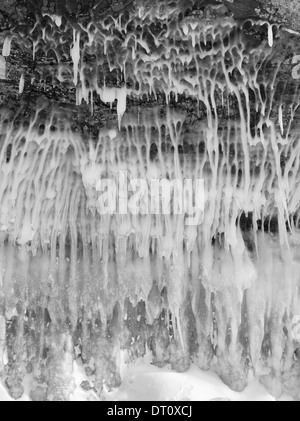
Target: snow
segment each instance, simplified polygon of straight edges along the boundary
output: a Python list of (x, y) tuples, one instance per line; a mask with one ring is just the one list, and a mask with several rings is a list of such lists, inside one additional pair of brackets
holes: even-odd
[(0, 401), (13, 401), (13, 400), (9, 395), (2, 383), (0, 381)]
[[(224, 399), (229, 399), (233, 401), (276, 401), (257, 380), (251, 379), (247, 388), (241, 393), (234, 392), (227, 386), (226, 386), (216, 374), (209, 371), (203, 371), (193, 365), (186, 373), (178, 373), (173, 371), (169, 368), (158, 368), (151, 364), (151, 355), (138, 359), (135, 363), (125, 364), (126, 355), (123, 352), (123, 361), (121, 365), (121, 369), (122, 385), (117, 389), (111, 392), (105, 391), (103, 399), (110, 401), (204, 401)], [(74, 373), (77, 386), (71, 398), (74, 401), (80, 401), (99, 400), (94, 391), (86, 392), (80, 388), (81, 381), (87, 380), (82, 365), (77, 362), (74, 365)], [(282, 400), (291, 400), (288, 396), (283, 396)]]
[[(105, 391), (101, 400), (112, 401), (208, 401), (213, 400), (217, 401), (221, 400), (242, 401), (276, 401), (256, 379), (249, 379), (249, 386), (241, 393), (235, 392), (225, 385), (217, 375), (209, 371), (203, 371), (193, 365), (186, 373), (178, 373), (173, 371), (169, 368), (158, 368), (151, 364), (151, 356), (149, 355), (144, 358), (138, 359), (135, 363), (127, 364), (123, 361), (121, 370), (122, 380), (122, 384), (119, 388), (112, 391)], [(96, 401), (100, 400), (94, 391), (84, 391), (80, 386), (81, 382), (88, 380), (85, 374), (82, 364), (79, 359), (74, 364), (74, 370), (73, 374), (75, 378), (76, 388), (70, 399), (72, 401)], [(30, 401), (29, 397), (32, 386), (32, 376), (26, 376), (23, 383), (25, 391), (24, 396), (18, 401)], [(0, 381), (0, 401), (12, 401), (4, 385)], [(283, 395), (280, 400), (283, 401), (288, 401), (292, 400), (289, 396)]]
[(200, 370), (195, 366), (185, 373), (177, 373), (167, 368), (160, 369), (147, 364), (142, 359), (133, 366), (127, 368), (124, 381), (120, 388), (114, 392), (108, 394), (108, 398), (115, 400), (154, 401), (207, 401), (213, 399), (221, 398), (230, 399), (234, 401), (273, 401), (274, 399), (256, 381), (252, 381), (246, 390), (242, 393), (236, 393), (231, 390), (219, 379), (217, 375), (211, 372), (205, 372)]

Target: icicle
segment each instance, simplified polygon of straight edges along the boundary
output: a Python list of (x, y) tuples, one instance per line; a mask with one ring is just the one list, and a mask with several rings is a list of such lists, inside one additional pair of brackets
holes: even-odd
[(10, 56), (11, 46), (12, 38), (10, 37), (6, 37), (4, 41), (2, 52), (2, 56), (4, 57), (8, 57)]
[(273, 33), (273, 25), (269, 24), (268, 25), (268, 43), (270, 47), (273, 47), (274, 42)]
[(280, 128), (281, 132), (282, 137), (284, 133), (283, 118), (283, 108), (282, 103), (279, 107), (279, 111), (278, 115)]
[(117, 107), (118, 121), (119, 129), (120, 131), (122, 118), (126, 110), (127, 94), (126, 86), (124, 86), (124, 87), (117, 90), (117, 102), (118, 100)]
[(22, 74), (20, 78), (19, 85), (19, 94), (22, 94), (24, 89), (25, 81), (24, 74)]
[(54, 14), (46, 13), (42, 13), (43, 17), (45, 16), (49, 16), (55, 24), (59, 27), (61, 26), (62, 22), (62, 17), (58, 15)]
[(93, 116), (94, 112), (94, 103), (93, 92), (92, 90), (90, 96), (91, 94), (91, 113)]
[(33, 41), (33, 62), (35, 60), (36, 50), (37, 44), (38, 46), (38, 41)]
[(78, 82), (79, 60), (80, 62), (80, 32), (76, 32), (75, 28), (73, 31), (73, 46), (71, 49), (71, 56), (73, 63), (73, 71), (74, 75), (73, 82), (76, 87), (78, 83)]
[(185, 36), (187, 36), (189, 31), (189, 28), (187, 24), (185, 22), (182, 27), (183, 32)]
[(0, 79), (6, 79), (6, 61), (4, 57), (2, 56), (0, 56)]
[(52, 15), (52, 17), (51, 15), (52, 19), (58, 27), (60, 27), (62, 23), (62, 17), (58, 15)]

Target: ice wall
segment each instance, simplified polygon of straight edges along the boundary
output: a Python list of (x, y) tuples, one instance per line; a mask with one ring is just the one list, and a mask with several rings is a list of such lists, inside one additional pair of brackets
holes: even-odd
[[(128, 348), (133, 358), (144, 353), (146, 345), (152, 349), (157, 364), (171, 363), (175, 369), (184, 370), (195, 359), (201, 368), (214, 368), (231, 387), (240, 390), (245, 386), (248, 370), (252, 370), (272, 385), (276, 380), (277, 395), (284, 389), (294, 393), (297, 387), (297, 345), (292, 336), (292, 320), (299, 310), (299, 282), (298, 231), (296, 226), (289, 227), (289, 215), (298, 213), (297, 193), (298, 171), (289, 178), (290, 168), (276, 172), (276, 156), (273, 143), (274, 128), (270, 127), (256, 147), (251, 159), (243, 151), (243, 144), (249, 144), (241, 123), (233, 122), (216, 132), (204, 122), (194, 126), (194, 136), (190, 135), (188, 143), (196, 152), (182, 153), (185, 135), (184, 115), (169, 109), (165, 117), (161, 118), (155, 108), (139, 116), (127, 114), (120, 132), (116, 126), (103, 131), (97, 141), (85, 142), (68, 127), (55, 128), (50, 120), (40, 130), (37, 117), (27, 128), (2, 127), (1, 168), (0, 186), (1, 260), (1, 312), (6, 333), (1, 348), (7, 373), (14, 379), (21, 377), (29, 366), (38, 380), (45, 375), (50, 389), (61, 382), (61, 357), (68, 349), (72, 360), (75, 348), (86, 363), (94, 362), (99, 393), (104, 382), (109, 387), (118, 384), (117, 363), (118, 349)], [(125, 171), (130, 179), (142, 178), (148, 182), (153, 178), (205, 179), (205, 207), (197, 226), (185, 226), (186, 215), (101, 215), (98, 208), (99, 193), (96, 186), (99, 179), (114, 178)], [(274, 214), (278, 217), (279, 231), (276, 235), (258, 230), (257, 222)], [(299, 160), (297, 142), (290, 141), (282, 153), (288, 153), (291, 162)], [(253, 216), (253, 228), (245, 232), (239, 218), (246, 213)], [(70, 389), (69, 381), (64, 380), (65, 393)], [(151, 155), (152, 146), (156, 144), (156, 153)], [(60, 392), (55, 391), (53, 397), (57, 398)]]
[[(93, 113), (93, 99), (98, 95), (103, 102), (116, 105), (117, 120), (106, 124), (97, 138), (84, 139), (72, 130), (68, 117), (54, 108), (46, 116), (38, 109), (34, 118), (20, 124), (6, 115), (1, 119), (0, 185), (0, 370), (12, 395), (19, 398), (23, 391), (21, 382), (27, 372), (32, 374), (34, 387), (41, 385), (48, 400), (68, 399), (75, 383), (72, 375), (74, 358), (81, 357), (93, 385), (100, 396), (103, 387), (112, 388), (120, 384), (120, 349), (127, 349), (132, 361), (150, 348), (156, 365), (171, 364), (174, 369), (184, 371), (194, 361), (203, 369), (214, 369), (234, 390), (243, 390), (250, 370), (278, 397), (284, 391), (299, 399), (299, 343), (294, 334), (293, 323), (300, 310), (299, 277), (299, 136), (294, 126), (300, 98), (298, 90), (289, 101), (278, 95), (278, 74), (281, 64), (278, 50), (289, 36), (282, 27), (264, 22), (238, 24), (231, 19), (201, 20), (190, 18), (179, 20), (175, 9), (165, 25), (166, 15), (159, 14), (153, 27), (154, 11), (141, 10), (134, 22), (108, 17), (106, 21), (85, 26), (61, 22), (59, 27), (52, 20), (36, 23), (28, 47), (34, 57), (42, 50), (55, 52), (58, 64), (51, 69), (54, 84), (68, 83), (76, 90), (76, 103), (89, 102)], [(149, 186), (153, 179), (204, 180), (204, 206), (195, 225), (187, 227), (185, 214), (101, 214), (98, 185), (100, 179), (116, 180), (124, 172), (128, 180), (141, 179)], [(9, 58), (12, 42), (23, 42), (16, 36), (5, 39), (2, 55)], [(184, 99), (193, 101), (197, 117), (193, 122), (183, 106)], [(261, 27), (262, 38), (256, 46), (249, 38), (248, 32)], [(19, 88), (20, 96), (26, 85), (26, 74), (21, 74)]]

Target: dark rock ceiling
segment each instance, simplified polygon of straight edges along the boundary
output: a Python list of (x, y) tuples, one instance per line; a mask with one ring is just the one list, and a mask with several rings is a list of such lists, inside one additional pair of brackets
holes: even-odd
[[(188, 0), (145, 2), (138, 0), (119, 1), (115, 0), (76, 0), (53, 1), (49, 0), (0, 0), (0, 49), (7, 35), (17, 34), (24, 42), (13, 41), (10, 55), (6, 58), (7, 78), (0, 80), (0, 105), (2, 112), (12, 112), (14, 118), (18, 115), (23, 118), (35, 112), (37, 104), (46, 104), (46, 108), (57, 106), (71, 114), (75, 126), (96, 132), (108, 120), (116, 118), (116, 108), (111, 108), (96, 97), (93, 114), (88, 105), (83, 102), (79, 107), (75, 103), (75, 90), (71, 83), (55, 84), (50, 76), (56, 61), (55, 54), (48, 54), (40, 47), (33, 60), (31, 41), (34, 35), (37, 23), (42, 27), (54, 26), (50, 14), (62, 15), (62, 23), (57, 32), (64, 35), (65, 43), (71, 45), (73, 41), (71, 31), (65, 28), (78, 28), (81, 24), (84, 28), (92, 21), (100, 23), (109, 17), (133, 20), (142, 6), (145, 10), (155, 7), (160, 11), (154, 25), (161, 25), (164, 19), (163, 14), (166, 9), (169, 13), (168, 19), (176, 15), (177, 19), (183, 20), (189, 17), (210, 20), (232, 17), (239, 23), (251, 18), (253, 23), (248, 31), (244, 29), (245, 42), (255, 48), (268, 37), (266, 27), (254, 24), (261, 19), (276, 23), (281, 23), (292, 29), (297, 29), (298, 3), (273, 0), (229, 0)], [(296, 40), (292, 37), (279, 40), (274, 52), (274, 67), (281, 61), (279, 76), (282, 80), (280, 87), (281, 94), (289, 97), (298, 87), (290, 77), (292, 62), (296, 47)], [(201, 118), (201, 110), (195, 114), (195, 105), (192, 99), (179, 99), (174, 106), (181, 106), (188, 111), (191, 119)], [(26, 76), (24, 89), (21, 95), (19, 92), (19, 80), (22, 73)], [(147, 102), (164, 103), (164, 96), (155, 98), (148, 98)], [(134, 104), (143, 105), (143, 99), (135, 99)], [(116, 84), (120, 81), (112, 80), (111, 84)], [(68, 56), (65, 61), (71, 61)], [(93, 60), (90, 56), (86, 60)], [(281, 84), (285, 86), (283, 92)], [(29, 82), (34, 79), (34, 84)]]

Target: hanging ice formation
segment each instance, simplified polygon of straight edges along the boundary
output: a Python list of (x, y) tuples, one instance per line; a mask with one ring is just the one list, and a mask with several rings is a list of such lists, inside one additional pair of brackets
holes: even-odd
[[(147, 347), (152, 349), (155, 364), (170, 363), (175, 370), (186, 370), (192, 362), (202, 368), (215, 370), (229, 386), (236, 390), (245, 388), (249, 370), (278, 397), (283, 391), (300, 399), (299, 343), (293, 332), (293, 320), (300, 312), (299, 206), (300, 202), (299, 135), (293, 122), (299, 106), (299, 90), (288, 104), (283, 97), (278, 103), (280, 61), (275, 53), (290, 35), (282, 27), (264, 22), (237, 23), (231, 18), (211, 20), (191, 18), (165, 20), (164, 15), (153, 15), (141, 12), (130, 21), (108, 17), (104, 22), (83, 27), (69, 24), (36, 25), (31, 35), (33, 59), (40, 49), (55, 51), (58, 63), (52, 74), (53, 84), (69, 83), (76, 88), (76, 104), (91, 103), (98, 95), (103, 103), (117, 104), (118, 119), (101, 130), (97, 139), (84, 140), (57, 110), (44, 118), (39, 108), (29, 124), (17, 125), (4, 116), (1, 121), (0, 184), (0, 371), (14, 387), (19, 386), (27, 370), (33, 373), (34, 382), (47, 384), (47, 399), (68, 399), (73, 389), (72, 362), (79, 353), (86, 367), (91, 367), (95, 376), (94, 385), (100, 395), (103, 385), (110, 388), (120, 385), (119, 351), (126, 348), (132, 360), (144, 354)], [(205, 179), (205, 210), (198, 226), (186, 226), (185, 215), (101, 215), (97, 206), (97, 180), (114, 177), (125, 170), (132, 179), (199, 179)], [(246, 32), (256, 24), (264, 30), (265, 39), (253, 46)], [(173, 105), (195, 100), (196, 122), (190, 123), (185, 108)], [(9, 57), (12, 37), (4, 40), (2, 56)], [(137, 106), (133, 101), (149, 98), (149, 106)], [(19, 95), (23, 93), (26, 76), (21, 73)], [(62, 60), (63, 54), (71, 57), (68, 63)], [(163, 102), (152, 104), (163, 96)]]

